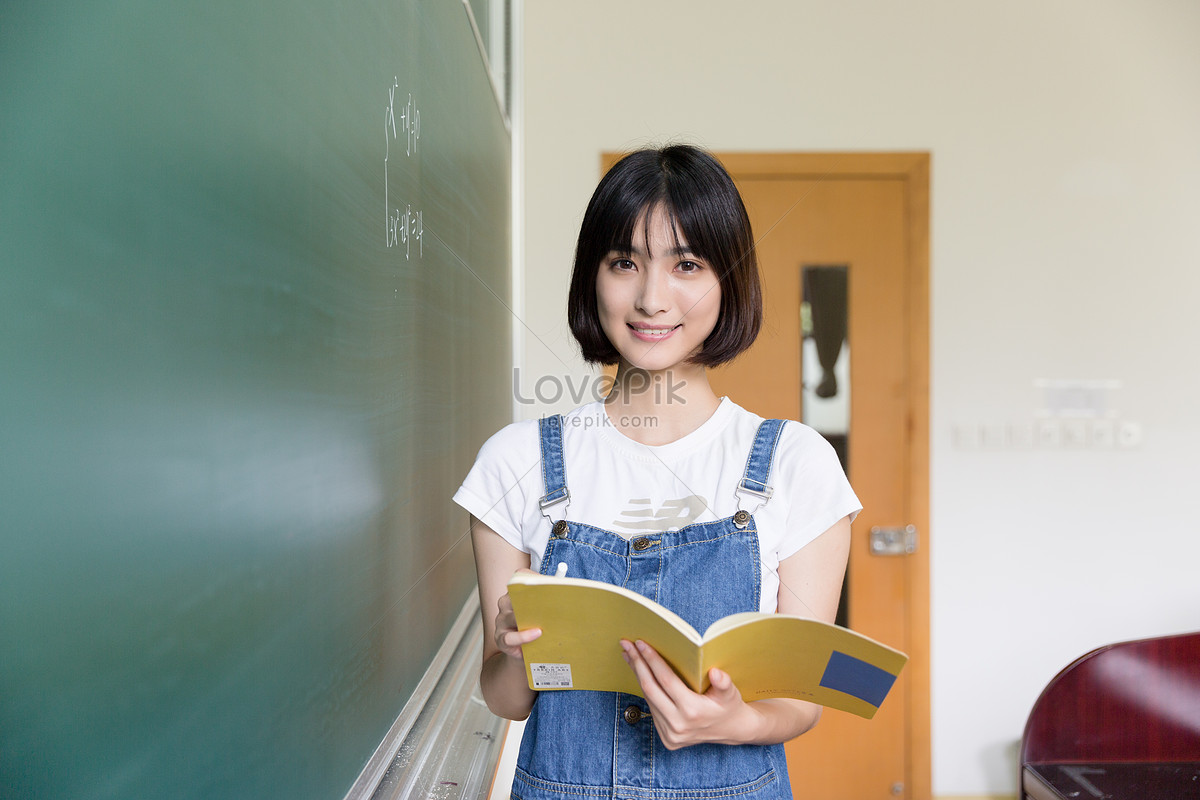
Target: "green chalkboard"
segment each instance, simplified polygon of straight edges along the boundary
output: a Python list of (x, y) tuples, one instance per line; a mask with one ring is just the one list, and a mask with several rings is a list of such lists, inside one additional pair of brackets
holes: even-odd
[(0, 794), (7, 798), (342, 798), (416, 685), (474, 585), (466, 518), (449, 500), (483, 440), (510, 418), (509, 230), (510, 136), (462, 0), (254, 0), (59, 2), (7, 0), (0, 9)]

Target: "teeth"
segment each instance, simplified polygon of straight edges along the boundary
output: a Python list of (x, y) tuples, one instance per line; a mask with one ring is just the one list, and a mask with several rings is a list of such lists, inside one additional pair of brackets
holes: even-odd
[(664, 336), (671, 333), (675, 328), (661, 329), (648, 329), (634, 328), (634, 330), (640, 334), (650, 336)]

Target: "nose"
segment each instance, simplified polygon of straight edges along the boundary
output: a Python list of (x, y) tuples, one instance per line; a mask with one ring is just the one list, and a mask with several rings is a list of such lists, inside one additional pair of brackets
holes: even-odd
[(669, 276), (656, 269), (648, 269), (641, 273), (642, 277), (636, 304), (639, 311), (649, 316), (668, 310), (670, 306), (669, 293)]

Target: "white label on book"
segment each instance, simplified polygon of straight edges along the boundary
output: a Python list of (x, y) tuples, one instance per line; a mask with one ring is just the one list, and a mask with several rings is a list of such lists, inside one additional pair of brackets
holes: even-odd
[(573, 688), (570, 664), (550, 663), (530, 663), (530, 669), (534, 689), (569, 689)]

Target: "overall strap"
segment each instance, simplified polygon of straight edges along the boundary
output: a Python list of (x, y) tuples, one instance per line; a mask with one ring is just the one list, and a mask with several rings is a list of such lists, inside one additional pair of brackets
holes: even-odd
[(755, 507), (755, 511), (770, 499), (773, 489), (768, 483), (774, 455), (784, 424), (783, 419), (768, 419), (759, 424), (747, 462), (744, 475), (736, 490), (738, 497), (738, 506), (741, 510), (743, 497), (747, 495), (760, 498), (760, 502)]
[[(543, 484), (545, 492), (539, 502), (542, 514), (553, 521), (549, 511), (550, 507), (565, 502), (569, 504), (570, 494), (566, 485), (565, 467), (563, 455), (563, 439), (562, 435), (563, 417), (559, 415), (539, 418), (539, 427)], [(560, 518), (565, 518), (566, 506)]]

